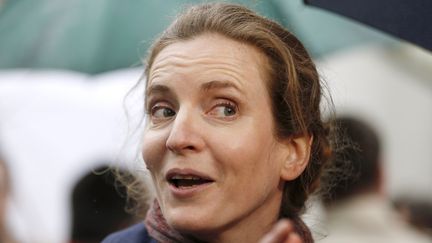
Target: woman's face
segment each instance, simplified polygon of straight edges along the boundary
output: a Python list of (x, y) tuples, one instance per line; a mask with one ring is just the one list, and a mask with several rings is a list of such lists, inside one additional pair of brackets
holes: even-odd
[(281, 169), (284, 159), (290, 153), (288, 147), (277, 141), (274, 135), (274, 121), (271, 110), (271, 103), (266, 87), (266, 68), (268, 64), (264, 56), (255, 48), (216, 34), (204, 34), (193, 39), (172, 44), (164, 48), (157, 56), (150, 71), (146, 97), (148, 117), (144, 139), (143, 157), (152, 177), (163, 214), (169, 225), (183, 232), (208, 234), (229, 229), (250, 227), (255, 224), (262, 228), (276, 220), (280, 207), (282, 191)]

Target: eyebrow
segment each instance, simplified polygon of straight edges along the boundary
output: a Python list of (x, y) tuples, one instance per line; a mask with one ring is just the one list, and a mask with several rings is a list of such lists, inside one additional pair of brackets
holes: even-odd
[(243, 93), (239, 87), (235, 84), (231, 82), (227, 81), (223, 81), (216, 80), (208, 82), (207, 82), (201, 85), (201, 90), (207, 92), (213, 89), (220, 89), (229, 88), (233, 88), (242, 93)]
[[(233, 88), (242, 93), (243, 93), (241, 89), (235, 84), (231, 82), (227, 81), (226, 81), (212, 80), (214, 81), (207, 82), (201, 85), (200, 89), (205, 92), (209, 92), (211, 90), (216, 89)], [(158, 84), (152, 84), (147, 87), (146, 93), (146, 97), (148, 97), (153, 94), (162, 94), (171, 93), (172, 91), (169, 87), (164, 85)]]
[(154, 93), (170, 93), (171, 91), (172, 90), (168, 87), (167, 86), (158, 84), (154, 85), (153, 86), (152, 84), (148, 86), (146, 90), (146, 97), (147, 97)]

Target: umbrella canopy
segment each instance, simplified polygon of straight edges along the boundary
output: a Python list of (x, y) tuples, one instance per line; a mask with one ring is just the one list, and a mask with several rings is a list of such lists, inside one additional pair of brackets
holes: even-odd
[(353, 0), (349, 1), (343, 0), (303, 0), (307, 4), (326, 9), (361, 22), (408, 41), (427, 49), (432, 50), (432, 27), (430, 23), (432, 23), (432, 1), (428, 0), (378, 0)]
[[(72, 0), (21, 0), (19, 1), (5, 1), (5, 5), (0, 5), (0, 69), (19, 68), (45, 68), (66, 69), (95, 74), (111, 70), (137, 66), (141, 64), (141, 58), (145, 56), (147, 48), (156, 37), (170, 22), (179, 10), (187, 4), (205, 2), (205, 0), (180, 0), (158, 1), (134, 0)], [(257, 4), (251, 0), (234, 0), (236, 2), (248, 5), (274, 19), (278, 18), (272, 11), (271, 6), (264, 2)]]

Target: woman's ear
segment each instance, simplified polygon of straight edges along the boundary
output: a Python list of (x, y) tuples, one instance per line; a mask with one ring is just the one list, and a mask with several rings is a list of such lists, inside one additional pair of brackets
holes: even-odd
[(288, 150), (289, 152), (285, 159), (281, 172), (281, 178), (286, 181), (290, 181), (296, 179), (304, 170), (309, 163), (311, 148), (313, 137), (311, 136), (297, 136), (299, 137), (292, 138), (287, 142)]

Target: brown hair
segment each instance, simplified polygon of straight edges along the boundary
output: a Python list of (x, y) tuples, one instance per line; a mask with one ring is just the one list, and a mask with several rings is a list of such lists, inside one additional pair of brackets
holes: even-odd
[(175, 21), (163, 32), (161, 36), (153, 45), (148, 56), (145, 74), (147, 78), (155, 58), (165, 47), (173, 43), (194, 38), (205, 33), (216, 33), (240, 42), (246, 43), (259, 49), (268, 59), (270, 64), (268, 88), (269, 95), (272, 100), (272, 110), (275, 120), (275, 135), (279, 138), (286, 138), (307, 135), (313, 137), (310, 161), (304, 172), (296, 180), (285, 182), (284, 193), (279, 217), (288, 217), (294, 221), (305, 242), (311, 242), (310, 232), (300, 219), (299, 215), (304, 209), (308, 196), (317, 189), (320, 183), (320, 176), (324, 167), (328, 161), (331, 154), (330, 143), (328, 139), (329, 131), (321, 117), (320, 104), (322, 93), (322, 86), (315, 66), (305, 48), (296, 37), (276, 22), (269, 20), (242, 6), (238, 5), (222, 3), (211, 3), (191, 7), (177, 17)]
[(323, 195), (322, 200), (325, 206), (329, 207), (340, 202), (348, 199), (355, 195), (376, 190), (379, 186), (380, 180), (380, 167), (381, 163), (380, 159), (381, 143), (379, 135), (372, 125), (356, 117), (346, 116), (336, 117), (334, 123), (337, 128), (336, 132), (339, 139), (344, 143), (344, 148), (341, 143), (338, 150), (333, 154), (333, 166), (344, 170), (346, 177), (342, 172), (336, 178), (336, 183), (330, 187), (328, 193)]

